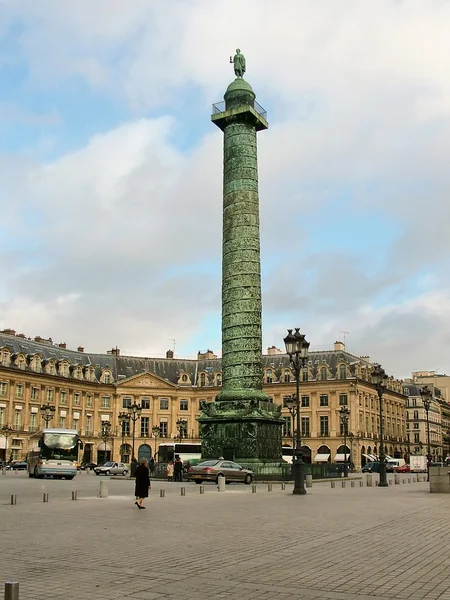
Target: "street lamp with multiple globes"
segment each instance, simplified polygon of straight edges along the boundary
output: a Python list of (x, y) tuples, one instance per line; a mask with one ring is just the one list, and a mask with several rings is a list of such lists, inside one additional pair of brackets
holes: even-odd
[(344, 441), (344, 477), (348, 477), (348, 468), (347, 451), (347, 447), (346, 443), (348, 430), (348, 424), (350, 415), (350, 411), (347, 406), (342, 406), (339, 412), (340, 421), (342, 426)]
[(187, 420), (185, 419), (179, 419), (176, 421), (176, 425), (178, 432), (178, 437), (180, 442), (181, 442), (183, 437), (186, 437), (186, 430)]
[(1, 427), (0, 431), (1, 435), (5, 437), (5, 461), (9, 460), (8, 459), (7, 457), (8, 443), (8, 438), (12, 435), (13, 431), (11, 427), (6, 424)]
[(104, 461), (108, 460), (107, 459), (107, 441), (110, 436), (111, 438), (111, 423), (108, 421), (102, 421), (101, 426), (101, 436), (104, 442)]
[(128, 410), (128, 414), (133, 423), (132, 436), (132, 455), (131, 464), (132, 462), (131, 470), (131, 474), (133, 477), (137, 466), (136, 464), (135, 449), (135, 433), (136, 421), (140, 418), (142, 411), (142, 406), (137, 404), (135, 400), (127, 409)]
[(118, 416), (121, 427), (122, 438), (121, 455), (121, 459), (124, 463), (125, 447), (125, 434), (129, 435), (129, 429), (130, 417), (128, 413), (120, 412)]
[(154, 455), (156, 458), (157, 450), (157, 439), (160, 435), (160, 427), (156, 425), (152, 427), (152, 437), (156, 438), (155, 439), (155, 451)]
[(383, 368), (379, 364), (375, 364), (371, 374), (371, 380), (378, 394), (379, 402), (380, 433), (379, 448), (379, 457), (380, 469), (379, 473), (380, 477), (379, 483), (379, 487), (388, 487), (388, 483), (386, 473), (386, 459), (384, 447), (383, 430), (383, 394), (386, 390), (385, 380), (388, 378)]
[(48, 427), (49, 422), (50, 422), (54, 415), (56, 410), (55, 406), (52, 405), (48, 403), (46, 404), (41, 405), (40, 410), (42, 416), (44, 421), (45, 421), (45, 426)]
[(430, 434), (429, 411), (431, 406), (432, 398), (432, 392), (426, 384), (420, 391), (420, 394), (422, 398), (422, 402), (425, 409), (426, 415), (427, 439), (427, 479), (429, 482), (429, 473), (430, 465), (432, 460), (430, 440)]
[(295, 447), (293, 460), (294, 480), (294, 487), (293, 494), (302, 495), (306, 494), (304, 478), (304, 464), (302, 454), (301, 442), (300, 415), (300, 373), (302, 368), (306, 365), (310, 343), (306, 341), (305, 335), (300, 333), (299, 328), (295, 328), (295, 333), (292, 333), (292, 329), (288, 329), (288, 334), (284, 339), (286, 350), (296, 378), (296, 396), (295, 400), (296, 406), (296, 416)]

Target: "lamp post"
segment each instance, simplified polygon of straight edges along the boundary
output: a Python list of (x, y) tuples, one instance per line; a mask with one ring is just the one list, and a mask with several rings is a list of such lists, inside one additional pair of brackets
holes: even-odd
[(44, 421), (45, 421), (45, 426), (48, 427), (49, 422), (50, 422), (54, 415), (56, 410), (55, 406), (52, 405), (48, 403), (44, 404), (40, 407), (40, 411)]
[(155, 425), (155, 426), (152, 427), (152, 435), (155, 439), (155, 451), (154, 455), (156, 458), (157, 448), (157, 439), (160, 435), (160, 427)]
[(387, 376), (383, 368), (379, 364), (375, 364), (371, 376), (372, 382), (378, 394), (379, 402), (380, 433), (379, 448), (380, 478), (379, 487), (388, 487), (386, 472), (386, 460), (384, 448), (383, 431), (383, 401), (382, 403), (383, 394), (386, 390), (386, 386), (384, 382), (387, 378)]
[(430, 466), (432, 459), (431, 453), (430, 436), (429, 411), (431, 406), (432, 396), (432, 392), (426, 384), (420, 391), (420, 394), (422, 398), (422, 402), (425, 409), (426, 415), (427, 439), (427, 481), (429, 481), (429, 472)]
[(0, 430), (1, 434), (5, 437), (5, 461), (7, 461), (8, 438), (8, 437), (12, 435), (13, 431), (11, 427), (6, 424), (2, 426)]
[(350, 415), (350, 411), (347, 406), (342, 406), (339, 412), (340, 421), (342, 426), (343, 431), (344, 443), (344, 477), (348, 477), (348, 471), (347, 450), (346, 442), (348, 427), (348, 423)]
[(288, 334), (284, 339), (285, 347), (294, 371), (296, 379), (296, 415), (295, 448), (293, 460), (294, 480), (294, 485), (293, 494), (300, 495), (306, 494), (304, 482), (304, 465), (301, 446), (300, 411), (300, 374), (301, 370), (305, 365), (307, 360), (310, 343), (306, 341), (305, 335), (300, 333), (299, 328), (295, 328), (295, 334), (292, 333), (292, 329), (288, 329)]
[(295, 423), (297, 411), (297, 405), (296, 398), (293, 394), (287, 400), (286, 404), (292, 419), (292, 439), (293, 457), (295, 452), (295, 440), (296, 432)]
[[(125, 448), (125, 434), (126, 432), (128, 436), (129, 434), (129, 429), (130, 417), (128, 413), (122, 412), (118, 416), (121, 427), (122, 438), (121, 459), (124, 463), (124, 458), (123, 458), (125, 454), (124, 450)], [(128, 424), (128, 429), (127, 427)]]
[(142, 406), (137, 404), (135, 400), (128, 408), (128, 415), (133, 423), (132, 436), (132, 461), (136, 461), (135, 454), (135, 429), (137, 420), (140, 418), (142, 410)]
[(181, 443), (182, 438), (187, 436), (185, 434), (186, 429), (187, 421), (186, 419), (179, 419), (176, 421), (176, 425), (178, 433), (179, 440)]
[(101, 436), (104, 442), (104, 461), (106, 461), (107, 450), (107, 446), (106, 446), (108, 438), (110, 437), (111, 427), (111, 423), (108, 421), (102, 421), (101, 426)]

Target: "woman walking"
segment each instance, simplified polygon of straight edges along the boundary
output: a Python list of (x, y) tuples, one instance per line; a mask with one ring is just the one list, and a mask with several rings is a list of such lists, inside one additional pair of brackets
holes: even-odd
[(145, 509), (146, 507), (142, 505), (143, 499), (148, 497), (149, 493), (149, 489), (151, 489), (151, 485), (147, 459), (142, 458), (139, 466), (137, 467), (135, 475), (135, 491), (136, 501), (135, 503), (138, 509)]

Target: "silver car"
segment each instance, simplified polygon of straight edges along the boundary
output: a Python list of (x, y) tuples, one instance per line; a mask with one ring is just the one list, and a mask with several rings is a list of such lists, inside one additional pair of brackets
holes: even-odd
[(188, 480), (199, 484), (205, 481), (209, 481), (218, 482), (220, 477), (225, 477), (225, 483), (238, 482), (242, 482), (248, 485), (253, 481), (254, 473), (250, 470), (244, 468), (240, 465), (232, 461), (221, 459), (215, 459), (211, 460), (207, 460), (189, 468), (188, 473)]
[(98, 466), (94, 468), (94, 472), (98, 475), (127, 475), (128, 469), (124, 462), (118, 462), (108, 461), (103, 464)]

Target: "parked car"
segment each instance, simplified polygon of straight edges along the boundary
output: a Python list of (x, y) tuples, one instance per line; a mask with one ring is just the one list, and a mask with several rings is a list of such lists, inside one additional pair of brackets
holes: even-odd
[(225, 477), (226, 483), (237, 482), (242, 482), (248, 485), (253, 481), (254, 474), (251, 470), (245, 469), (235, 462), (221, 459), (215, 459), (202, 462), (189, 468), (188, 475), (188, 481), (195, 481), (196, 484), (200, 484), (204, 481), (209, 481), (218, 482), (220, 477)]
[(123, 475), (127, 475), (128, 469), (124, 462), (118, 462), (108, 461), (102, 465), (94, 468), (94, 472), (98, 475), (119, 475), (119, 474)]
[(93, 470), (98, 466), (102, 466), (97, 464), (93, 462), (88, 462), (90, 463), (83, 463), (80, 465), (80, 469), (83, 470), (89, 469)]
[(411, 470), (410, 465), (406, 464), (396, 468), (395, 471), (398, 473), (407, 473), (411, 472)]
[(188, 473), (190, 468), (191, 467), (195, 466), (202, 462), (202, 459), (200, 458), (196, 459), (189, 459), (183, 463), (183, 473)]
[(6, 467), (7, 470), (27, 470), (27, 463), (23, 461), (16, 461), (14, 462), (13, 462)]
[[(380, 471), (380, 462), (378, 461), (374, 461), (366, 463), (362, 469), (362, 472), (375, 473), (379, 473)], [(394, 472), (394, 467), (388, 463), (386, 463), (386, 472), (390, 473)]]

